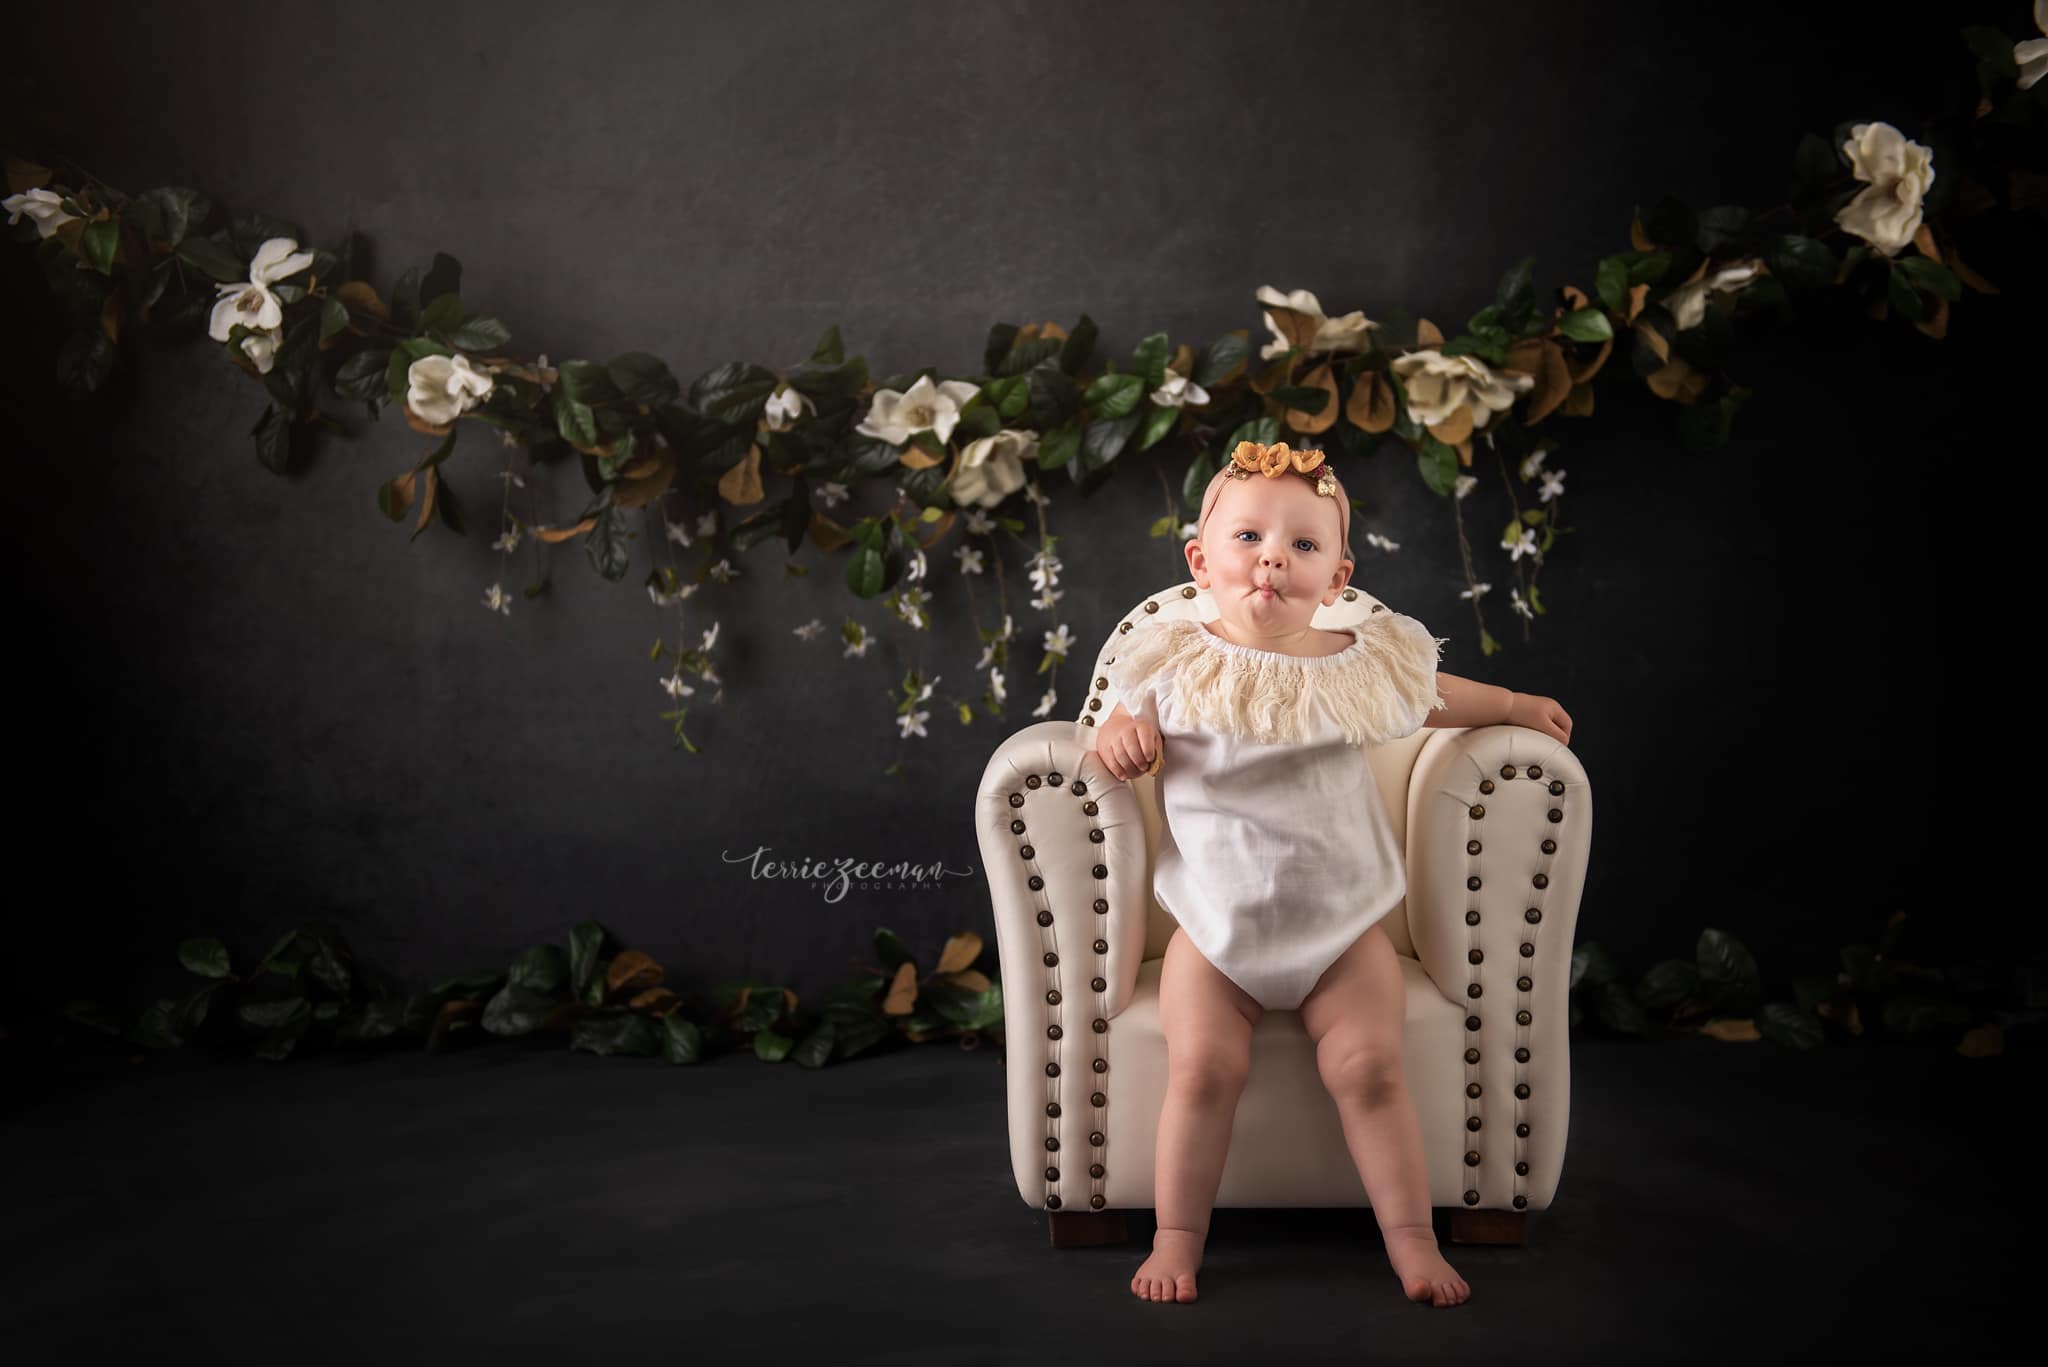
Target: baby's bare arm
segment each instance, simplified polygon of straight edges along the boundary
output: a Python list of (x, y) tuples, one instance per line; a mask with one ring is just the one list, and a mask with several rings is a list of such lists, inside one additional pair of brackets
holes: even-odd
[(1120, 701), (1097, 730), (1096, 751), (1111, 774), (1122, 782), (1148, 772), (1156, 773), (1163, 754), (1163, 743), (1156, 726), (1147, 720), (1133, 717)]

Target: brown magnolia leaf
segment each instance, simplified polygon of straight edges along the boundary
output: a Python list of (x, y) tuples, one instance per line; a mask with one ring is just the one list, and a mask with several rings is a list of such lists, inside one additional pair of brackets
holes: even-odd
[(1191, 377), (1195, 353), (1189, 344), (1183, 343), (1177, 347), (1168, 365), (1169, 372)]
[(442, 1003), (437, 1013), (437, 1017), (441, 1022), (446, 1022), (481, 1009), (483, 1003), (468, 999), (452, 999)]
[(630, 950), (623, 952), (611, 960), (607, 970), (607, 988), (612, 991), (633, 991), (657, 985), (663, 980), (664, 968), (643, 951)]
[(1019, 345), (1035, 339), (1038, 335), (1040, 325), (1036, 323), (1027, 323), (1019, 327), (1012, 340), (1012, 349)]
[[(369, 283), (359, 280), (353, 280), (345, 283), (334, 290), (332, 294), (348, 307), (352, 313), (363, 313), (383, 321), (389, 321), (388, 307)], [(365, 331), (351, 322), (350, 329), (360, 335)]]
[(673, 448), (658, 445), (648, 460), (636, 462), (624, 472), (621, 482), (614, 488), (613, 500), (616, 505), (627, 507), (643, 507), (658, 499), (672, 485), (676, 472)]
[(1948, 300), (1937, 296), (1935, 300), (1935, 306), (1931, 316), (1914, 322), (1915, 327), (1927, 335), (1938, 340), (1944, 338), (1947, 330), (1948, 314)]
[(975, 969), (939, 975), (967, 991), (978, 992), (986, 992), (991, 985), (991, 980), (984, 974)]
[(563, 528), (535, 527), (533, 532), (540, 540), (552, 544), (560, 543), (587, 532), (595, 526), (595, 517), (587, 517), (573, 527)]
[(1574, 286), (1568, 284), (1560, 287), (1560, 291), (1566, 297), (1566, 307), (1555, 312), (1560, 317), (1569, 312), (1575, 312), (1588, 306), (1589, 300), (1586, 294)]
[(1645, 305), (1649, 287), (1646, 283), (1633, 286), (1629, 291), (1629, 305), (1624, 321), (1633, 324)]
[(1691, 275), (1682, 284), (1693, 284), (1699, 282), (1705, 275), (1711, 260), (1704, 255)]
[(943, 463), (939, 458), (932, 455), (913, 442), (907, 446), (899, 458), (901, 464), (911, 469), (919, 470), (933, 468)]
[[(413, 411), (407, 402), (403, 409), (408, 426), (413, 430), (424, 435), (445, 436), (452, 430), (450, 425), (433, 426), (428, 424)], [(240, 354), (238, 348), (233, 354)]]
[(1042, 339), (1067, 340), (1069, 334), (1062, 326), (1055, 322), (1048, 322), (1037, 325), (1036, 336)]
[(1648, 324), (1643, 324), (1637, 330), (1660, 361), (1667, 361), (1671, 360), (1668, 342), (1654, 327)]
[(843, 527), (822, 513), (813, 510), (808, 532), (813, 543), (822, 549), (831, 550), (851, 543), (852, 539)]
[(1630, 230), (1630, 238), (1632, 246), (1636, 251), (1643, 252), (1653, 251), (1657, 245), (1649, 239), (1639, 218), (1632, 215)]
[(6, 158), (5, 167), (10, 194), (20, 194), (30, 189), (46, 187), (53, 173), (52, 169), (12, 156)]
[(899, 965), (893, 977), (882, 1006), (883, 1012), (888, 1015), (907, 1015), (912, 1011), (917, 995), (917, 981), (914, 963), (906, 961)]
[(1992, 112), (1993, 106), (1988, 94), (1980, 95), (1980, 99), (1972, 117), (1981, 118)]
[(1867, 318), (1880, 322), (1887, 320), (1889, 310), (1887, 298), (1880, 296), (1869, 303), (1865, 310)]
[(984, 946), (982, 939), (977, 933), (970, 931), (960, 931), (949, 937), (939, 957), (936, 969), (938, 973), (955, 973), (969, 968), (979, 957)]
[(1539, 375), (1541, 368), (1541, 351), (1545, 340), (1541, 337), (1526, 337), (1517, 340), (1507, 349), (1501, 369), (1531, 376)]
[(664, 986), (655, 986), (639, 992), (629, 999), (628, 1005), (635, 1009), (643, 1009), (667, 1001), (673, 1000), (680, 1001), (676, 994), (670, 989)]
[[(1249, 381), (1249, 387), (1258, 394), (1265, 395), (1286, 381), (1291, 374), (1295, 361), (1282, 356), (1264, 370), (1253, 374)], [(1270, 403), (1266, 406), (1270, 413), (1278, 407)]]
[(1928, 224), (1923, 221), (1917, 228), (1912, 240), (1914, 246), (1924, 255), (1938, 262), (1942, 260), (1942, 256), (1936, 244)]
[(1574, 369), (1570, 367), (1570, 357), (1566, 358), (1570, 378), (1574, 386), (1584, 385), (1596, 375), (1605, 363), (1613, 349), (1614, 340), (1611, 335), (1601, 343), (1600, 349), (1591, 361), (1581, 368)]
[(1440, 348), (1444, 342), (1443, 333), (1427, 319), (1420, 319), (1417, 325), (1417, 339), (1416, 344), (1418, 349)]
[(390, 491), (387, 501), (391, 504), (396, 515), (402, 516), (411, 505), (415, 495), (415, 486), (417, 471), (408, 472), (387, 482), (385, 488)]
[(1996, 1024), (1988, 1024), (1968, 1030), (1959, 1042), (1957, 1052), (1967, 1057), (1986, 1057), (2002, 1054), (2002, 1028)]
[(1470, 404), (1460, 403), (1439, 423), (1427, 426), (1427, 430), (1440, 441), (1447, 445), (1456, 446), (1469, 440), (1475, 426)]
[(425, 481), (416, 531), (423, 530), (431, 520), (435, 504), (438, 487), (438, 470), (436, 466), (427, 466), (424, 471)]
[(1280, 335), (1292, 346), (1306, 351), (1313, 345), (1319, 325), (1319, 320), (1311, 315), (1280, 306), (1267, 305), (1266, 309)]
[(1396, 417), (1396, 404), (1392, 386), (1381, 370), (1374, 369), (1363, 373), (1354, 382), (1350, 398), (1346, 406), (1346, 417), (1356, 426), (1369, 433), (1379, 433), (1390, 429)]
[(1568, 416), (1583, 417), (1593, 415), (1595, 404), (1594, 391), (1591, 385), (1575, 385), (1562, 406), (1562, 412)]
[(1998, 288), (1990, 283), (1964, 263), (1955, 249), (1951, 248), (1946, 259), (1946, 264), (1961, 282), (1980, 293), (1987, 294), (1999, 294)]
[(1762, 1038), (1752, 1019), (1717, 1019), (1699, 1027), (1698, 1032), (1725, 1042), (1753, 1042)]
[(1815, 1009), (1817, 1014), (1824, 1018), (1834, 1020), (1853, 1035), (1860, 1036), (1862, 1031), (1859, 1009), (1854, 1001), (1847, 1002), (1843, 1010), (1838, 1013), (1833, 1001), (1821, 1001), (1816, 1004)]
[(1658, 396), (1690, 406), (1697, 400), (1710, 381), (1706, 372), (1696, 370), (1681, 357), (1673, 357), (1663, 367), (1646, 377), (1647, 384)]
[(120, 327), (120, 311), (117, 293), (110, 291), (105, 298), (100, 316), (100, 324), (109, 341), (118, 344)]
[(745, 457), (720, 476), (717, 485), (720, 494), (726, 501), (739, 505), (747, 505), (763, 501), (764, 492), (760, 474), (761, 453), (758, 444), (750, 445)]
[(1529, 403), (1524, 416), (1524, 425), (1533, 425), (1551, 412), (1568, 397), (1573, 387), (1573, 380), (1562, 347), (1546, 340), (1540, 354), (1540, 365), (1536, 384), (1530, 392)]
[(1461, 466), (1469, 469), (1472, 464), (1472, 443), (1469, 438), (1456, 444)]
[(928, 549), (947, 534), (958, 517), (957, 509), (949, 509), (937, 520), (931, 524), (932, 529), (929, 534), (918, 539), (920, 547)]
[(785, 1012), (791, 1014), (795, 1012), (798, 1002), (798, 996), (793, 989), (783, 988)]
[(1302, 378), (1301, 383), (1304, 387), (1322, 388), (1328, 396), (1324, 406), (1313, 412), (1290, 406), (1286, 411), (1285, 425), (1297, 432), (1309, 435), (1321, 434), (1336, 423), (1340, 408), (1338, 387), (1333, 377), (1330, 363), (1326, 360)]

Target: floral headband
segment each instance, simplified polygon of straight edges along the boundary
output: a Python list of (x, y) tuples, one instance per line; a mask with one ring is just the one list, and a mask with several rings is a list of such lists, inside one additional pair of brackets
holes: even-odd
[[(1218, 472), (1224, 479), (1248, 479), (1258, 474), (1273, 479), (1291, 471), (1312, 482), (1318, 495), (1337, 499), (1340, 513), (1340, 534), (1348, 532), (1348, 502), (1339, 496), (1339, 487), (1322, 450), (1313, 448), (1293, 450), (1284, 442), (1268, 445), (1245, 440), (1239, 442), (1232, 455), (1231, 463)], [(1212, 501), (1203, 514), (1203, 524), (1214, 505)]]

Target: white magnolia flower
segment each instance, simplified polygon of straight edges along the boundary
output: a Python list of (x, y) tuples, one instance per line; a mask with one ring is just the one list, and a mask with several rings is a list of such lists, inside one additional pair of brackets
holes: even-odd
[(924, 578), (928, 569), (928, 563), (924, 552), (921, 548), (916, 551), (906, 567), (904, 577), (904, 582), (915, 582)]
[(984, 574), (983, 551), (962, 544), (954, 553), (960, 564), (961, 574)]
[(1037, 460), (1039, 438), (1035, 432), (1006, 428), (992, 435), (970, 442), (962, 451), (948, 483), (949, 492), (955, 503), (962, 506), (994, 507), (1025, 483), (1023, 460)]
[(929, 376), (920, 376), (908, 391), (877, 390), (868, 413), (855, 430), (898, 446), (908, 441), (913, 434), (930, 429), (941, 442), (948, 441), (960, 417), (960, 410), (979, 393), (979, 387), (966, 381), (948, 380), (934, 385)]
[(516, 551), (521, 539), (521, 531), (516, 524), (507, 527), (505, 531), (493, 544), (493, 548), (509, 553)]
[(701, 652), (709, 652), (713, 647), (719, 634), (721, 623), (715, 620), (713, 626), (703, 634), (702, 642), (699, 648)]
[(764, 420), (768, 431), (787, 431), (803, 412), (815, 413), (815, 404), (804, 394), (793, 386), (786, 383), (778, 388), (768, 401), (764, 410)]
[(1369, 532), (1365, 534), (1365, 539), (1369, 545), (1374, 545), (1390, 553), (1398, 550), (1398, 543), (1376, 532)]
[(1539, 489), (1539, 501), (1548, 502), (1556, 497), (1560, 497), (1564, 491), (1564, 478), (1568, 472), (1562, 468), (1554, 471), (1546, 471)]
[(680, 665), (675, 672), (658, 680), (663, 688), (675, 699), (694, 694), (695, 689), (683, 681)]
[(1510, 594), (1511, 608), (1527, 619), (1533, 620), (1534, 614), (1530, 606), (1521, 597), (1518, 590), (1511, 589)]
[(1865, 240), (1886, 256), (1892, 256), (1911, 242), (1922, 221), (1922, 201), (1934, 178), (1930, 148), (1908, 140), (1888, 122), (1854, 124), (1850, 141), (1843, 144), (1855, 178), (1867, 186), (1834, 216), (1838, 226)]
[(808, 622), (793, 629), (793, 634), (797, 635), (802, 639), (808, 641), (813, 639), (824, 630), (821, 619), (813, 618)]
[[(2016, 44), (2013, 51), (2013, 59), (2019, 68), (2018, 87), (2023, 90), (2029, 89), (2048, 72), (2048, 36), (2037, 39), (2029, 39)], [(2044, 35), (2048, 35), (2048, 0), (2034, 0), (2033, 15), (2035, 22)]]
[(63, 196), (44, 188), (35, 188), (11, 196), (0, 202), (9, 214), (8, 223), (11, 227), (25, 213), (36, 223), (39, 238), (49, 238), (65, 223), (79, 220), (80, 216), (65, 211), (62, 207)]
[(990, 688), (993, 700), (999, 705), (1005, 701), (1007, 695), (1003, 673), (1000, 668), (991, 668), (990, 673)]
[(972, 534), (991, 534), (997, 525), (993, 519), (977, 508), (970, 508), (967, 513), (966, 522), (967, 531)]
[(1066, 625), (1062, 623), (1053, 630), (1045, 632), (1043, 647), (1047, 653), (1060, 656), (1064, 656), (1075, 641)]
[(1752, 260), (1723, 267), (1703, 275), (1698, 279), (1681, 285), (1664, 298), (1665, 306), (1673, 313), (1677, 329), (1684, 331), (1697, 326), (1703, 321), (1709, 292), (1734, 293), (1758, 277), (1762, 266), (1760, 259)]
[(1461, 501), (1476, 485), (1477, 481), (1476, 477), (1468, 475), (1459, 475), (1454, 483), (1454, 496)]
[(715, 508), (706, 512), (698, 519), (697, 530), (699, 535), (708, 536), (715, 536), (718, 530), (718, 515)]
[(1153, 403), (1162, 407), (1180, 407), (1190, 404), (1203, 405), (1211, 401), (1208, 393), (1187, 376), (1169, 371), (1161, 386), (1148, 396)]
[(1038, 706), (1030, 714), (1035, 717), (1043, 717), (1048, 715), (1056, 702), (1056, 691), (1049, 688), (1044, 694)]
[(706, 571), (711, 577), (715, 578), (721, 583), (730, 583), (732, 579), (739, 576), (740, 572), (732, 566), (727, 558), (722, 557)]
[(509, 616), (511, 601), (510, 596), (505, 593), (499, 583), (493, 583), (486, 591), (481, 604), (488, 609)]
[(459, 354), (452, 356), (428, 355), (413, 361), (407, 370), (408, 390), (405, 405), (428, 426), (445, 426), (483, 401), (493, 391), (494, 383), (489, 374), (476, 368), (467, 356)]
[(664, 514), (664, 522), (668, 540), (686, 547), (692, 544), (692, 539), (688, 530), (684, 525), (668, 520)]
[(929, 711), (916, 711), (900, 714), (897, 719), (902, 732), (900, 738), (907, 738), (914, 734), (921, 737), (929, 736), (924, 724), (930, 717)]
[(864, 657), (870, 643), (870, 638), (864, 626), (848, 618), (842, 629), (842, 639), (847, 643), (842, 657)]
[(1446, 356), (1434, 348), (1407, 353), (1391, 361), (1392, 368), (1404, 381), (1409, 410), (1416, 421), (1428, 426), (1438, 425), (1453, 415), (1461, 405), (1469, 409), (1475, 429), (1484, 428), (1493, 414), (1511, 407), (1515, 394), (1531, 389), (1535, 382), (1534, 375), (1498, 373), (1472, 354)]
[(843, 484), (828, 481), (820, 484), (820, 494), (825, 507), (829, 508), (847, 500), (850, 496), (848, 488)]
[(1467, 589), (1460, 592), (1460, 598), (1472, 599), (1483, 596), (1491, 587), (1490, 582), (1479, 582), (1474, 589)]
[[(1368, 331), (1377, 326), (1358, 310), (1334, 319), (1326, 316), (1316, 296), (1305, 289), (1283, 294), (1272, 286), (1262, 286), (1257, 293), (1257, 301), (1268, 306), (1285, 308), (1310, 317), (1317, 321), (1314, 337), (1305, 350), (1315, 352), (1356, 351), (1365, 349), (1369, 344)], [(1265, 323), (1275, 340), (1266, 344), (1260, 352), (1261, 359), (1269, 360), (1287, 351), (1291, 344), (1270, 312), (1263, 313)]]
[(244, 338), (243, 348), (262, 373), (269, 373), (281, 335), (283, 303), (270, 287), (313, 263), (313, 253), (298, 251), (295, 238), (279, 237), (266, 240), (259, 248), (251, 264), (249, 281), (217, 284), (218, 297), (210, 315), (209, 335), (213, 340), (226, 342), (237, 323), (265, 336)]
[(1518, 539), (1511, 536), (1504, 536), (1500, 544), (1501, 548), (1511, 550), (1511, 561), (1517, 561), (1525, 554), (1536, 555), (1535, 534), (1533, 528), (1523, 527)]

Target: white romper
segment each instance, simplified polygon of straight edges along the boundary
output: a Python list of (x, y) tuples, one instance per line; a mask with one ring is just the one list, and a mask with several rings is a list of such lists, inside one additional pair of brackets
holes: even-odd
[(1156, 619), (1132, 630), (1105, 668), (1126, 711), (1159, 727), (1165, 756), (1158, 778), (1163, 827), (1155, 869), (1155, 895), (1207, 960), (1267, 1009), (1296, 1010), (1329, 966), (1405, 895), (1404, 863), (1362, 747), (1412, 735), (1437, 705), (1436, 676), (1440, 644), (1418, 620), (1388, 610), (1346, 628), (1355, 640), (1333, 656), (1299, 657), (1237, 645), (1188, 618)]

